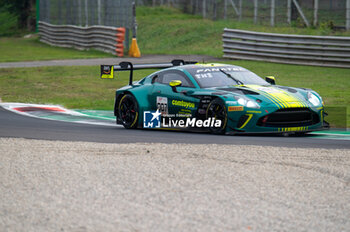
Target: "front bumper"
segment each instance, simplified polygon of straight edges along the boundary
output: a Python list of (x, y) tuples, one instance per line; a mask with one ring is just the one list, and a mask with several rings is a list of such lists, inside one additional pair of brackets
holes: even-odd
[(245, 109), (241, 111), (232, 112), (228, 112), (228, 122), (226, 130), (227, 133), (284, 133), (307, 132), (329, 129), (329, 124), (323, 120), (325, 115), (323, 107), (315, 108), (286, 108), (282, 109), (274, 108), (265, 108), (257, 110), (253, 109)]

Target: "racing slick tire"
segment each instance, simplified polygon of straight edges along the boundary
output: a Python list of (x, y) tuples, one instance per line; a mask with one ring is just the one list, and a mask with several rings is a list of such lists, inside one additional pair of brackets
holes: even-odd
[(206, 113), (206, 118), (214, 118), (217, 120), (221, 120), (221, 126), (219, 127), (209, 127), (210, 132), (214, 134), (224, 134), (226, 129), (227, 123), (227, 116), (228, 118), (226, 107), (224, 103), (220, 98), (216, 98), (209, 103)]
[(139, 114), (139, 108), (138, 103), (134, 96), (130, 94), (126, 94), (121, 97), (121, 98), (118, 105), (118, 117), (124, 127), (128, 129), (132, 129), (137, 127), (137, 125)]

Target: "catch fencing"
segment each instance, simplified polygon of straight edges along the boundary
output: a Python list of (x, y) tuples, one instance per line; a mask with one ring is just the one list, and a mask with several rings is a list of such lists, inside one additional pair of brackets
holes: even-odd
[(39, 3), (40, 21), (56, 25), (68, 25), (85, 26), (102, 25), (107, 26), (131, 28), (132, 22), (132, 1), (128, 0), (40, 0)]
[(334, 67), (350, 68), (350, 37), (320, 36), (291, 35), (255, 32), (225, 28), (223, 35), (223, 53), (225, 58), (250, 60), (267, 61), (281, 63), (308, 65)]
[(254, 23), (260, 25), (265, 25), (276, 26), (274, 25), (286, 26), (290, 25), (299, 27), (310, 26), (320, 27), (322, 30), (337, 29), (345, 29), (350, 30), (350, 0), (137, 0), (138, 5), (158, 6), (160, 5), (177, 7), (184, 12), (198, 15), (202, 15), (203, 18), (235, 20), (250, 23)]
[(117, 41), (118, 40), (117, 35), (123, 33), (123, 29), (114, 27), (102, 26), (81, 27), (72, 25), (55, 25), (44, 22), (39, 21), (39, 29), (40, 41), (54, 46), (67, 47), (73, 47), (80, 50), (84, 50), (93, 48), (94, 49), (109, 53), (116, 55), (119, 48)]
[[(74, 47), (80, 49), (87, 49), (92, 48), (114, 54), (121, 54), (120, 51), (126, 47), (127, 51), (129, 47), (129, 34), (133, 26), (132, 1), (128, 0), (39, 0), (39, 19), (38, 28), (41, 41), (55, 46), (68, 47)], [(125, 28), (125, 40), (122, 47), (117, 42), (116, 33), (118, 28)], [(119, 52), (115, 52), (117, 48)]]

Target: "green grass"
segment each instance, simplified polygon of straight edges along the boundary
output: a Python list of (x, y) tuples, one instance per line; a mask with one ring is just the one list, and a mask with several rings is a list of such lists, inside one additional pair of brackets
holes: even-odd
[[(87, 67), (54, 67), (32, 68), (4, 69), (0, 69), (0, 96), (4, 102), (22, 102), (31, 103), (54, 104), (62, 105), (68, 108), (112, 110), (114, 102), (114, 93), (116, 89), (128, 83), (128, 73), (124, 72), (118, 73), (118, 78), (111, 80), (104, 80), (99, 78), (99, 66), (89, 66)], [(296, 87), (303, 87), (310, 88), (320, 93), (324, 100), (326, 106), (338, 107), (329, 110), (336, 111), (350, 105), (350, 80), (348, 79), (350, 75), (350, 70), (346, 69), (314, 67), (268, 63), (249, 61), (230, 61), (230, 63), (246, 67), (261, 76), (274, 75), (277, 80), (277, 84)], [(155, 70), (135, 71), (135, 80), (139, 79)], [(347, 116), (347, 122), (350, 126), (350, 107), (348, 107)], [(339, 121), (339, 117), (344, 117), (341, 115), (336, 117), (335, 121)]]
[[(235, 19), (214, 21), (191, 15), (182, 13), (178, 10), (173, 8), (159, 7), (154, 8), (150, 7), (137, 7), (138, 35), (138, 44), (142, 54), (196, 54), (209, 55), (217, 57), (222, 57), (222, 39), (223, 27), (255, 31), (290, 34), (323, 35), (333, 35), (350, 36), (350, 32), (338, 32), (334, 33), (328, 28), (320, 28), (320, 29), (279, 26), (273, 27), (261, 25), (256, 25), (247, 21), (239, 22)], [(0, 57), (0, 62), (39, 60), (68, 59), (106, 57), (114, 57), (111, 55), (96, 51), (78, 51), (73, 49), (53, 47), (39, 42), (37, 38), (26, 39), (13, 37), (4, 37), (0, 39), (0, 46), (1, 50)]]
[(95, 58), (108, 57), (114, 57), (113, 55), (94, 50), (88, 51), (81, 51), (68, 48), (64, 48), (54, 47), (40, 42), (37, 37), (31, 38), (26, 39), (18, 37), (0, 37), (0, 46), (1, 50), (0, 55), (0, 62), (30, 61), (37, 60), (44, 60), (67, 59)]
[(138, 36), (138, 43), (142, 54), (198, 54), (209, 55), (217, 57), (222, 57), (222, 35), (224, 27), (230, 28), (254, 31), (277, 33), (290, 34), (321, 35), (335, 35), (350, 36), (350, 32), (338, 32), (334, 33), (330, 30), (326, 28), (317, 29), (309, 28), (303, 28), (283, 26), (269, 27), (271, 26), (255, 25), (248, 21), (239, 22), (235, 19), (214, 21), (191, 15), (181, 13), (180, 11), (172, 8), (164, 8), (137, 7)]
[[(70, 67), (52, 67), (32, 68), (0, 69), (0, 96), (4, 102), (10, 102), (38, 103), (43, 104), (57, 104), (62, 105), (68, 108), (87, 109), (113, 109), (114, 96), (116, 88), (120, 87), (128, 83), (128, 73), (124, 72), (120, 73), (120, 78), (112, 80), (103, 80), (99, 78), (99, 74), (100, 70), (98, 66), (91, 66), (83, 67), (74, 66)], [(150, 70), (138, 72), (138, 77), (139, 78), (153, 71)]]

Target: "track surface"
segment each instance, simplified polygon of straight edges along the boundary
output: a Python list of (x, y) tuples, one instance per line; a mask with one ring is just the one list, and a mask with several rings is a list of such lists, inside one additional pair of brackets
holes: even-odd
[(169, 62), (174, 59), (179, 59), (195, 61), (219, 61), (224, 59), (209, 56), (201, 55), (144, 55), (140, 58), (127, 58), (123, 57), (121, 58), (117, 57), (113, 58), (106, 58), (84, 59), (57, 60), (39, 61), (35, 61), (13, 62), (4, 62), (0, 63), (0, 69), (3, 68), (39, 67), (48, 66), (94, 66), (103, 64), (108, 65), (118, 64), (123, 61), (127, 61), (132, 62), (135, 64), (142, 63), (160, 63)]
[(121, 127), (112, 127), (108, 126), (83, 124), (46, 120), (22, 116), (6, 110), (0, 107), (0, 137), (39, 139), (51, 140), (70, 141), (100, 142), (111, 143), (132, 143), (136, 142), (153, 143), (176, 143), (199, 144), (225, 144), (248, 145), (276, 146), (281, 147), (325, 148), (335, 149), (333, 148), (350, 148), (350, 144), (349, 140), (339, 140), (321, 139), (309, 136), (303, 137), (262, 136), (221, 136), (202, 133), (177, 132), (173, 131), (137, 130), (127, 130)]

